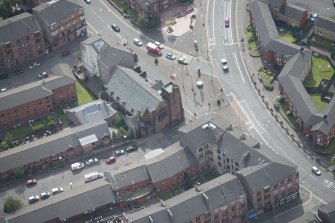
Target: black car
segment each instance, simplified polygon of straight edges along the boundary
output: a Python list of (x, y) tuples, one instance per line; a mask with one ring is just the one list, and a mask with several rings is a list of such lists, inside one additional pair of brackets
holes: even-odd
[(134, 145), (129, 147), (126, 149), (127, 154), (128, 153), (133, 152), (138, 150), (138, 147)]
[(112, 24), (111, 26), (114, 31), (116, 32), (120, 32), (120, 30), (119, 26), (115, 25), (117, 24)]

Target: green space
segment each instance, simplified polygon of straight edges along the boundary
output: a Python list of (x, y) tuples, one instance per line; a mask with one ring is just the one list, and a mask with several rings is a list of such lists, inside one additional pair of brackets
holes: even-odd
[(166, 193), (159, 195), (159, 198), (163, 200), (164, 201), (169, 199), (173, 197), (172, 193), (170, 192), (166, 192)]
[(323, 79), (330, 80), (334, 74), (334, 69), (330, 63), (327, 58), (320, 56), (313, 55), (312, 58), (312, 71), (305, 80), (304, 82), (304, 86), (307, 87), (319, 87), (320, 83)]
[(332, 51), (333, 50), (335, 50), (335, 41), (332, 41), (321, 36), (320, 36), (313, 34), (313, 36), (312, 34), (308, 40), (311, 42), (312, 45), (318, 46), (324, 49)]
[(261, 55), (260, 51), (259, 51), (257, 46), (255, 32), (251, 25), (249, 25), (246, 29), (246, 36), (248, 43), (247, 42), (250, 55), (254, 57), (260, 57)]
[(260, 79), (263, 84), (272, 84), (272, 83), (274, 79), (274, 74), (273, 76), (272, 72), (265, 70), (260, 70), (258, 74)]
[(315, 94), (312, 94), (310, 95), (313, 102), (318, 111), (321, 112), (323, 111), (327, 104), (328, 103), (326, 103), (322, 101), (321, 100), (321, 94), (319, 93)]
[(284, 33), (279, 33), (280, 39), (284, 40), (284, 41), (292, 43), (296, 41), (296, 39), (292, 34), (291, 32), (288, 32)]
[(94, 101), (95, 99), (84, 87), (80, 82), (76, 82), (76, 87), (78, 102), (78, 106)]
[(170, 17), (165, 21), (165, 25), (167, 26), (171, 26), (175, 24), (175, 20), (174, 17)]
[(293, 114), (289, 109), (285, 101), (283, 100), (277, 104), (279, 104), (279, 111), (284, 118), (288, 121), (294, 130), (300, 130), (300, 126), (296, 123), (296, 120)]

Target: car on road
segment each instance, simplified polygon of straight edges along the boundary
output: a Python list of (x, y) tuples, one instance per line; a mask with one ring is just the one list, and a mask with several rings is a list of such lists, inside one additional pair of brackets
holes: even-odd
[(39, 74), (38, 77), (40, 79), (46, 78), (50, 76), (49, 75), (47, 72), (43, 72)]
[(112, 156), (110, 157), (106, 160), (106, 164), (111, 164), (116, 162), (116, 157)]
[(335, 8), (335, 0), (333, 0), (333, 4)]
[(34, 195), (32, 197), (31, 195), (28, 199), (28, 202), (31, 203), (37, 202), (40, 198), (38, 197), (40, 196)]
[(114, 24), (112, 24), (111, 27), (115, 32), (120, 32), (120, 29), (118, 25)]
[(137, 38), (135, 38), (133, 42), (134, 42), (134, 44), (138, 46), (142, 46), (143, 44), (143, 42)]
[(221, 64), (224, 71), (228, 71), (229, 69), (229, 68), (228, 64), (227, 59), (223, 58), (222, 60), (221, 58)]
[(91, 165), (98, 162), (98, 159), (96, 158), (92, 158), (86, 161), (86, 165)]
[(126, 153), (125, 152), (123, 149), (119, 149), (121, 150), (116, 150), (115, 153), (116, 156), (120, 156)]
[(321, 171), (315, 166), (312, 167), (312, 172), (318, 176), (322, 175), (321, 174)]
[(165, 48), (163, 47), (165, 46), (160, 43), (161, 42), (156, 41), (153, 43), (161, 49)]
[(37, 183), (37, 179), (33, 178), (29, 179), (26, 181), (26, 186), (30, 186), (38, 184)]
[(90, 4), (91, 2), (91, 0), (83, 0), (86, 2), (84, 3)]
[(126, 150), (127, 153), (133, 152), (138, 150), (138, 147), (135, 145), (131, 145), (133, 146), (129, 146)]
[(66, 50), (62, 52), (62, 56), (65, 57), (71, 54), (72, 53), (68, 50)]
[(317, 13), (313, 13), (310, 18), (310, 21), (315, 22), (317, 18), (319, 15)]
[(224, 21), (225, 25), (226, 28), (230, 26), (230, 21), (229, 17), (226, 17)]
[(7, 89), (6, 88), (2, 88), (0, 91), (2, 93), (7, 91)]
[(51, 194), (49, 193), (51, 192), (42, 192), (40, 195), (41, 200), (42, 199), (46, 199), (49, 198)]
[(34, 63), (29, 66), (29, 69), (33, 69), (40, 66), (41, 64), (37, 62)]
[(187, 65), (188, 63), (187, 59), (183, 56), (183, 57), (178, 58), (178, 63), (183, 65)]
[(176, 58), (176, 56), (172, 53), (168, 53), (166, 54), (166, 58), (167, 58), (171, 60), (175, 60)]
[(51, 190), (51, 194), (53, 195), (63, 192), (63, 188), (61, 187), (57, 187), (52, 189)]

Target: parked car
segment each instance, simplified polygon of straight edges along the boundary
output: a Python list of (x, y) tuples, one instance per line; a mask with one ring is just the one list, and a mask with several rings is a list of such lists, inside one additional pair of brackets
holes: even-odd
[(42, 199), (46, 199), (49, 198), (51, 194), (49, 193), (51, 192), (42, 192), (40, 195), (41, 200)]
[(76, 163), (71, 164), (71, 170), (74, 171), (79, 170), (83, 168), (84, 168), (84, 163), (80, 162), (76, 162)]
[(29, 66), (29, 69), (33, 69), (40, 66), (41, 64), (37, 62), (34, 63)]
[(16, 75), (14, 76), (24, 73), (24, 70), (20, 69), (17, 69), (13, 71), (13, 75)]
[(153, 43), (161, 49), (165, 48), (163, 47), (165, 46), (160, 43), (161, 42), (156, 41)]
[(72, 53), (68, 50), (66, 50), (62, 52), (62, 56), (65, 57), (71, 54)]
[(28, 199), (28, 202), (31, 203), (37, 202), (40, 198), (38, 197), (40, 196), (35, 195), (34, 196), (30, 196)]
[(26, 186), (30, 186), (38, 184), (37, 183), (37, 179), (33, 178), (29, 179), (26, 181)]
[(120, 30), (119, 26), (115, 25), (117, 24), (112, 24), (111, 27), (115, 32), (120, 32)]
[(63, 188), (61, 187), (57, 187), (52, 189), (51, 190), (51, 194), (53, 195), (63, 192)]
[(166, 54), (166, 58), (167, 58), (171, 60), (175, 60), (176, 58), (176, 56), (172, 53), (168, 53)]
[(321, 172), (317, 167), (313, 166), (312, 168), (312, 172), (318, 176), (322, 175), (321, 174)]
[(126, 153), (125, 152), (123, 149), (119, 149), (121, 150), (116, 150), (115, 153), (116, 156), (120, 156)]
[(84, 3), (90, 4), (91, 2), (91, 0), (83, 0), (86, 2)]
[(91, 165), (98, 162), (98, 159), (96, 158), (92, 158), (86, 161), (86, 165)]
[(221, 59), (221, 62), (223, 70), (225, 71), (229, 70), (229, 68), (228, 64), (227, 59)]
[(230, 21), (229, 17), (226, 17), (224, 21), (225, 25), (226, 28), (230, 26)]
[(315, 21), (319, 15), (317, 13), (313, 13), (310, 18), (310, 21), (315, 22)]
[(111, 164), (116, 162), (116, 157), (112, 156), (110, 157), (106, 160), (106, 164)]
[(7, 91), (7, 89), (6, 88), (2, 88), (0, 91), (2, 93)]
[(188, 63), (187, 59), (185, 57), (182, 57), (178, 58), (178, 63), (183, 65), (187, 65)]
[(138, 147), (135, 145), (131, 146), (129, 146), (126, 150), (127, 153), (133, 152), (138, 150)]
[(137, 38), (135, 38), (133, 42), (134, 42), (134, 44), (138, 46), (142, 46), (143, 44), (143, 42)]
[(50, 76), (49, 75), (47, 72), (43, 72), (39, 74), (38, 77), (40, 79), (46, 78)]

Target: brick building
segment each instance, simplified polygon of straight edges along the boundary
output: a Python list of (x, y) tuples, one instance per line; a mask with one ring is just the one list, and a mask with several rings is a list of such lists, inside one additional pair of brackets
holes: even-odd
[(34, 8), (33, 9), (33, 14), (42, 28), (45, 41), (46, 53), (55, 49), (59, 48), (76, 39), (86, 34), (86, 24), (84, 14), (84, 10), (76, 1), (72, 0), (62, 0), (58, 1), (53, 1), (41, 4)]
[(35, 119), (46, 116), (52, 112), (56, 108), (63, 105), (77, 102), (77, 96), (75, 82), (76, 81), (66, 76), (52, 76), (44, 80), (38, 81), (9, 90), (0, 94), (0, 129), (8, 128), (19, 123), (25, 123), (29, 120)]
[(31, 14), (27, 13), (22, 13), (22, 14), (0, 21), (0, 70), (8, 69), (36, 58), (44, 54), (44, 41), (42, 31), (39, 25), (35, 19)]
[(332, 41), (335, 41), (335, 20), (330, 18), (322, 17), (324, 16), (319, 16), (316, 20), (316, 21), (313, 28), (313, 33), (316, 35), (321, 36)]

